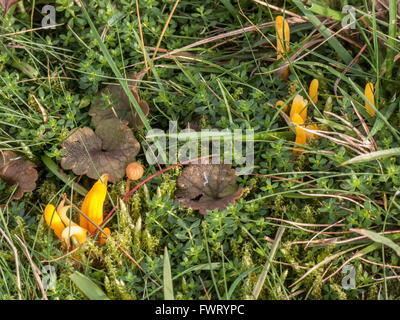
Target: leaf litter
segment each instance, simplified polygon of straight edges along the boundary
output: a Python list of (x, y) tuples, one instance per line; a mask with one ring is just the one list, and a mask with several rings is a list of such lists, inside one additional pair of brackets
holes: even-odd
[(6, 182), (7, 186), (17, 185), (17, 188), (12, 196), (11, 200), (17, 200), (21, 199), (24, 193), (33, 191), (36, 187), (36, 182), (38, 178), (38, 173), (36, 169), (36, 164), (30, 161), (23, 156), (19, 155), (12, 151), (6, 151), (0, 152), (0, 179)]
[(134, 136), (126, 121), (121, 123), (118, 119), (109, 119), (101, 121), (95, 131), (88, 127), (81, 128), (76, 131), (67, 139), (63, 142), (62, 149), (67, 153), (61, 160), (61, 165), (63, 169), (71, 170), (77, 175), (86, 175), (90, 178), (97, 179), (103, 174), (108, 173), (117, 181), (124, 177), (126, 166), (134, 160), (140, 149), (140, 145)]
[(191, 208), (195, 210), (199, 210), (200, 214), (206, 215), (207, 210), (214, 210), (216, 209), (223, 210), (227, 208), (229, 204), (234, 204), (236, 200), (242, 196), (244, 189), (239, 188), (236, 181), (237, 177), (230, 164), (193, 164), (184, 168), (177, 182), (178, 189), (177, 194), (177, 199), (183, 207)]

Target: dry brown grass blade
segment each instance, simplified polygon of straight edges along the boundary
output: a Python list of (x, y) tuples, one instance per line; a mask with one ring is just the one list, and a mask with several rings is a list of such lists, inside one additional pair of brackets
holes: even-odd
[[(358, 60), (361, 55), (365, 50), (367, 48), (367, 44), (365, 44), (357, 54), (355, 57), (351, 62), (345, 69), (342, 73), (343, 77), (351, 68)], [(341, 79), (342, 78), (338, 77), (335, 82), (334, 87), (334, 92), (336, 96), (338, 96), (337, 91), (338, 86)]]
[(288, 296), (288, 300), (290, 300), (300, 294), (305, 292), (305, 291), (304, 289), (300, 289), (294, 292)]
[[(258, 75), (267, 74), (278, 71), (279, 70), (288, 66), (289, 62), (287, 62), (290, 61), (292, 63), (303, 60), (305, 57), (309, 55), (314, 51), (327, 42), (333, 37), (338, 35), (343, 29), (338, 30), (340, 31), (335, 32), (331, 31), (332, 35), (326, 39), (322, 39), (314, 40), (314, 42), (309, 42), (305, 44), (305, 46), (289, 58), (288, 61), (275, 70), (265, 72), (255, 73)], [(300, 53), (313, 44), (318, 43), (319, 41), (319, 44), (301, 56), (299, 56)], [(311, 34), (315, 32), (323, 25), (329, 29), (326, 24), (327, 21), (330, 21), (330, 19), (325, 19), (327, 20), (322, 21), (320, 25), (316, 28), (313, 30)], [(333, 27), (337, 25), (339, 23), (334, 23)], [(321, 35), (319, 35), (314, 38), (318, 38), (322, 36)]]
[(363, 135), (361, 133), (352, 123), (347, 120), (334, 113), (327, 111), (325, 111), (326, 114), (336, 118), (343, 122), (343, 123), (355, 132), (362, 140), (366, 140), (366, 137)]
[(306, 248), (308, 248), (311, 241), (312, 241), (320, 235), (327, 231), (329, 229), (333, 227), (336, 227), (342, 223), (345, 219), (342, 219), (338, 221), (333, 224), (330, 225), (326, 227), (312, 237), (308, 242), (305, 247)]
[(148, 69), (147, 55), (146, 54), (144, 42), (142, 28), (140, 15), (139, 4), (139, 0), (136, 0), (136, 8), (138, 23), (139, 32), (141, 43), (143, 56), (144, 58), (145, 68)]
[[(280, 218), (270, 217), (266, 217), (267, 220), (277, 221), (287, 223), (293, 223), (297, 225), (311, 227), (324, 227), (331, 226), (331, 224), (314, 224), (308, 223), (294, 222), (287, 220), (282, 219)], [(335, 226), (340, 227), (342, 227), (346, 225), (344, 224), (338, 224)], [(349, 233), (351, 232), (347, 232), (345, 233)]]
[[(355, 242), (362, 241), (366, 240), (368, 238), (365, 236), (359, 236), (352, 238), (348, 239), (344, 239), (340, 235), (340, 237), (331, 238), (314, 240), (312, 241), (294, 241), (286, 244), (289, 245), (295, 245), (311, 243), (315, 244), (313, 245), (309, 245), (309, 247), (316, 247), (327, 246), (336, 245), (347, 244)], [(399, 233), (400, 231), (393, 230), (395, 231), (387, 231), (380, 234), (392, 234)], [(351, 233), (349, 231), (345, 233)]]
[(176, 0), (176, 1), (165, 24), (161, 34), (157, 43), (155, 51), (154, 51), (152, 59), (150, 65), (150, 70), (153, 67), (156, 56), (162, 40), (172, 17), (178, 4), (179, 4), (180, 0)]
[(327, 194), (326, 194), (307, 193), (299, 191), (300, 194), (312, 197), (322, 197), (331, 198), (335, 198), (343, 200), (346, 200), (351, 202), (361, 207), (362, 208), (364, 208), (364, 206), (360, 203), (350, 198), (343, 196)]
[(215, 94), (215, 92), (207, 83), (207, 82), (203, 77), (200, 72), (199, 74), (200, 78), (203, 83), (212, 94), (222, 103), (224, 103), (223, 97), (222, 99), (216, 92)]
[(16, 235), (15, 236), (22, 246), (24, 248), (26, 257), (27, 257), (32, 269), (34, 276), (42, 294), (42, 299), (44, 300), (48, 300), (48, 298), (44, 289), (41, 278), (40, 277), (40, 271), (34, 263), (29, 253), (29, 251), (25, 243)]
[[(362, 149), (362, 151), (359, 150), (362, 144), (361, 142), (358, 144), (353, 142), (349, 144), (349, 140), (351, 140), (351, 136), (347, 141), (340, 140), (331, 136), (332, 135), (344, 136), (343, 134), (335, 132), (331, 132), (318, 130), (313, 130), (312, 133), (318, 135), (318, 136), (326, 138), (337, 144), (341, 145), (353, 151), (359, 155), (366, 153), (366, 151)], [(303, 130), (308, 130), (305, 128), (303, 128)]]
[[(302, 181), (288, 178), (271, 175), (267, 175), (270, 177), (277, 180), (272, 180), (273, 182), (280, 181), (285, 181), (292, 182), (303, 185), (309, 187), (315, 188), (316, 186), (312, 184), (307, 183)], [(292, 186), (291, 189), (298, 187), (296, 186)]]
[(382, 281), (392, 279), (396, 279), (400, 280), (400, 276), (388, 276), (384, 278), (373, 278), (374, 281)]
[(271, 260), (272, 264), (273, 263), (289, 266), (295, 269), (299, 269), (308, 270), (310, 269), (310, 267), (300, 266), (300, 265), (288, 263), (275, 260)]
[[(291, 221), (278, 218), (268, 217), (266, 219), (275, 221), (279, 221), (293, 226), (303, 231), (316, 234), (316, 233), (320, 233), (319, 231), (311, 230), (303, 227), (305, 226), (309, 226), (314, 227), (318, 225), (312, 224), (307, 224)], [(347, 231), (341, 231), (343, 232), (337, 231), (339, 232), (335, 232), (331, 231), (333, 232), (324, 232), (324, 234), (340, 234), (351, 233)]]
[(83, 245), (82, 243), (81, 245), (80, 245), (74, 249), (70, 251), (66, 254), (57, 258), (49, 260), (42, 260), (41, 263), (53, 263), (64, 259), (68, 257), (80, 249)]
[[(359, 139), (353, 137), (342, 133), (317, 130), (311, 132), (317, 135), (328, 139), (353, 151), (359, 155), (367, 153), (375, 149), (374, 144), (376, 145), (374, 141), (369, 140), (355, 127), (348, 121), (342, 117), (330, 112), (324, 112), (338, 119), (343, 123), (350, 129), (356, 133)], [(342, 141), (331, 136), (336, 135), (343, 139)], [(357, 115), (359, 115), (361, 121), (365, 123), (361, 116), (357, 110)], [(368, 128), (364, 128), (365, 131), (369, 133)], [(307, 129), (304, 130), (308, 131)]]
[(383, 267), (395, 269), (400, 269), (400, 266), (396, 266), (390, 265), (385, 264), (385, 265), (380, 263), (374, 262), (364, 258), (360, 257), (359, 258), (359, 259), (369, 264), (375, 265), (379, 266), (383, 268)]
[[(363, 241), (367, 239), (367, 237), (365, 236), (358, 236), (353, 238), (347, 239), (346, 239), (342, 236), (337, 237), (314, 240), (300, 241), (295, 241), (285, 244), (289, 246), (292, 245), (306, 244), (309, 247), (317, 247), (335, 245), (344, 244), (348, 244), (354, 242)], [(327, 232), (326, 231), (320, 234), (344, 234), (342, 235), (348, 234), (353, 232), (349, 231)], [(382, 234), (392, 234), (399, 233), (400, 231), (386, 231), (386, 232)], [(275, 219), (279, 221), (286, 221), (278, 218), (272, 218), (270, 219)], [(340, 224), (336, 225), (339, 226), (343, 226)], [(311, 243), (315, 245), (310, 245)]]
[(328, 280), (333, 277), (341, 271), (345, 265), (349, 264), (352, 260), (359, 258), (363, 255), (365, 254), (360, 251), (356, 253), (352, 256), (352, 257), (345, 261), (340, 267), (327, 277), (321, 280), (322, 283), (327, 281)]
[[(295, 245), (309, 244), (309, 248), (310, 247), (314, 247), (323, 246), (332, 245), (336, 244), (336, 241), (340, 241), (337, 239), (343, 239), (343, 236), (338, 236), (340, 237), (322, 239), (314, 240), (310, 242), (309, 240), (299, 241), (295, 241), (287, 243), (286, 245), (290, 246)], [(311, 243), (314, 245), (310, 245)]]
[[(351, 102), (352, 106), (356, 114), (360, 120), (367, 136), (370, 134), (370, 131), (364, 119), (357, 109), (352, 101)], [(372, 136), (369, 140), (371, 143), (370, 152), (376, 151), (378, 150), (377, 145), (373, 137)]]
[(199, 274), (199, 278), (202, 285), (202, 287), (206, 295), (207, 299), (207, 300), (211, 300), (211, 298), (208, 293), (207, 288), (206, 288), (202, 279), (200, 275)]
[(16, 248), (13, 244), (12, 242), (3, 230), (4, 229), (0, 228), (0, 232), (2, 236), (3, 236), (10, 246), (12, 248), (14, 255), (16, 270), (16, 276), (18, 292), (18, 299), (21, 300), (22, 300), (21, 293), (21, 283), (19, 269), (19, 265), (18, 252)]
[(273, 10), (277, 11), (281, 13), (284, 13), (285, 15), (295, 17), (300, 20), (303, 20), (303, 22), (307, 22), (309, 21), (307, 17), (298, 15), (288, 10), (281, 8), (277, 6), (272, 5), (266, 2), (258, 0), (252, 0), (255, 2), (266, 7), (268, 7)]
[(48, 121), (47, 113), (46, 112), (45, 108), (44, 108), (34, 94), (33, 97), (40, 110), (42, 114), (44, 124), (45, 123), (49, 122)]
[[(154, 61), (159, 59), (166, 58), (170, 57), (172, 55), (176, 55), (176, 54), (202, 45), (220, 40), (230, 37), (239, 36), (243, 36), (247, 32), (253, 32), (258, 30), (256, 29), (261, 29), (273, 27), (275, 24), (275, 22), (267, 22), (256, 26), (251, 26), (232, 31), (214, 36), (204, 39), (198, 41), (183, 47), (164, 54), (154, 58)], [(290, 18), (286, 19), (289, 24), (300, 22), (298, 18)], [(124, 68), (132, 67), (138, 65), (136, 64), (132, 65), (129, 65)], [(143, 64), (144, 62), (138, 63)]]
[[(22, 34), (30, 32), (37, 31), (45, 29), (48, 29), (48, 27), (36, 27), (38, 28), (34, 28), (20, 31), (11, 33), (4, 34), (0, 34), (0, 38), (5, 37), (16, 35), (18, 34)], [(62, 23), (54, 25), (54, 27), (56, 27), (64, 25), (64, 23)]]

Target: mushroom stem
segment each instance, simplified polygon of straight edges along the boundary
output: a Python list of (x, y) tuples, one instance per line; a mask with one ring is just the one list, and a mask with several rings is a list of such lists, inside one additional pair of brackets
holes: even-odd
[(127, 195), (130, 190), (130, 179), (128, 176), (126, 183), (126, 193)]

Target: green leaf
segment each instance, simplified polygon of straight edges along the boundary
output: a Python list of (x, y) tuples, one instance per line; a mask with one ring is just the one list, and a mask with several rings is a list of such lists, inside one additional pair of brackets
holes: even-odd
[(171, 268), (167, 247), (165, 247), (164, 254), (164, 266), (163, 271), (164, 295), (164, 299), (167, 300), (174, 300), (173, 287), (172, 277)]
[(332, 9), (328, 6), (326, 5), (322, 5), (317, 3), (313, 3), (310, 5), (312, 5), (309, 10), (316, 14), (322, 15), (323, 16), (327, 18), (331, 18), (332, 20), (341, 21), (345, 16), (344, 14), (336, 10)]
[(377, 160), (377, 159), (381, 159), (393, 156), (399, 156), (400, 154), (400, 148), (393, 148), (391, 149), (383, 150), (360, 155), (353, 158), (341, 164), (340, 166), (344, 166), (350, 164), (358, 163)]
[(285, 230), (285, 227), (280, 226), (278, 229), (276, 236), (272, 245), (272, 247), (267, 261), (266, 262), (262, 271), (258, 278), (257, 282), (254, 288), (253, 289), (253, 295), (255, 300), (257, 300), (264, 284), (272, 261), (278, 248), (280, 242), (283, 234)]
[[(381, 118), (378, 118), (374, 124), (374, 125), (367, 138), (368, 139), (372, 137), (379, 131), (382, 129), (385, 123)], [(382, 112), (383, 115), (387, 122), (394, 111), (398, 106), (398, 101), (397, 101), (393, 103), (392, 103), (386, 108)]]
[(89, 300), (110, 300), (102, 290), (94, 282), (84, 275), (76, 271), (77, 272), (75, 272), (69, 276), (70, 278), (79, 289), (86, 295)]
[(398, 245), (390, 239), (384, 236), (372, 231), (364, 229), (350, 229), (350, 230), (365, 236), (374, 241), (375, 242), (383, 244), (391, 248), (395, 251), (398, 256), (400, 256), (400, 246)]
[(227, 299), (230, 300), (237, 286), (240, 282), (242, 280), (248, 275), (260, 267), (254, 267), (244, 272), (238, 277), (235, 280), (230, 287), (227, 295)]
[(386, 71), (385, 76), (387, 79), (391, 79), (394, 66), (394, 59), (397, 52), (397, 38), (396, 40), (397, 29), (398, 1), (394, 0), (389, 0), (389, 31), (387, 43), (386, 62)]
[(238, 13), (236, 8), (232, 5), (230, 0), (221, 0), (221, 2), (231, 14), (234, 17), (238, 16)]

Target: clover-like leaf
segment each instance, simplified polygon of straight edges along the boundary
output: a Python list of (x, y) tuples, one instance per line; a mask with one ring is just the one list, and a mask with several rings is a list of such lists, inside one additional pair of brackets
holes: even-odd
[(3, 15), (5, 16), (11, 6), (19, 2), (21, 0), (0, 0), (0, 5), (4, 8)]
[[(99, 91), (92, 104), (89, 111), (89, 114), (92, 118), (92, 124), (96, 129), (102, 121), (109, 119), (118, 119), (127, 121), (129, 126), (134, 129), (142, 127), (143, 124), (139, 116), (130, 102), (128, 97), (121, 86), (112, 84), (107, 86)], [(145, 116), (149, 115), (149, 107), (146, 101), (141, 100), (138, 93), (135, 85), (129, 87)], [(128, 75), (127, 79), (141, 80), (146, 73), (142, 72), (138, 74), (136, 72)]]
[(0, 153), (0, 179), (6, 182), (7, 186), (17, 185), (17, 188), (12, 197), (13, 200), (17, 200), (21, 199), (24, 193), (33, 191), (36, 187), (36, 182), (38, 178), (38, 173), (36, 169), (36, 165), (24, 157), (12, 151), (5, 151)]
[(91, 128), (87, 127), (79, 129), (64, 141), (62, 148), (66, 151), (66, 155), (61, 159), (61, 166), (65, 169), (71, 169), (77, 175), (86, 175), (93, 179), (97, 179), (103, 174), (108, 173), (117, 181), (124, 177), (127, 164), (133, 161), (140, 150), (140, 146), (126, 122), (121, 122), (116, 119), (110, 119), (100, 122), (95, 132)]
[(243, 193), (244, 189), (237, 186), (236, 179), (235, 170), (231, 168), (231, 164), (193, 164), (184, 168), (177, 182), (178, 189), (177, 194), (177, 198), (182, 206), (196, 210), (205, 215), (207, 210), (212, 210), (216, 209), (225, 210), (230, 203), (234, 204), (236, 199), (240, 198)]

